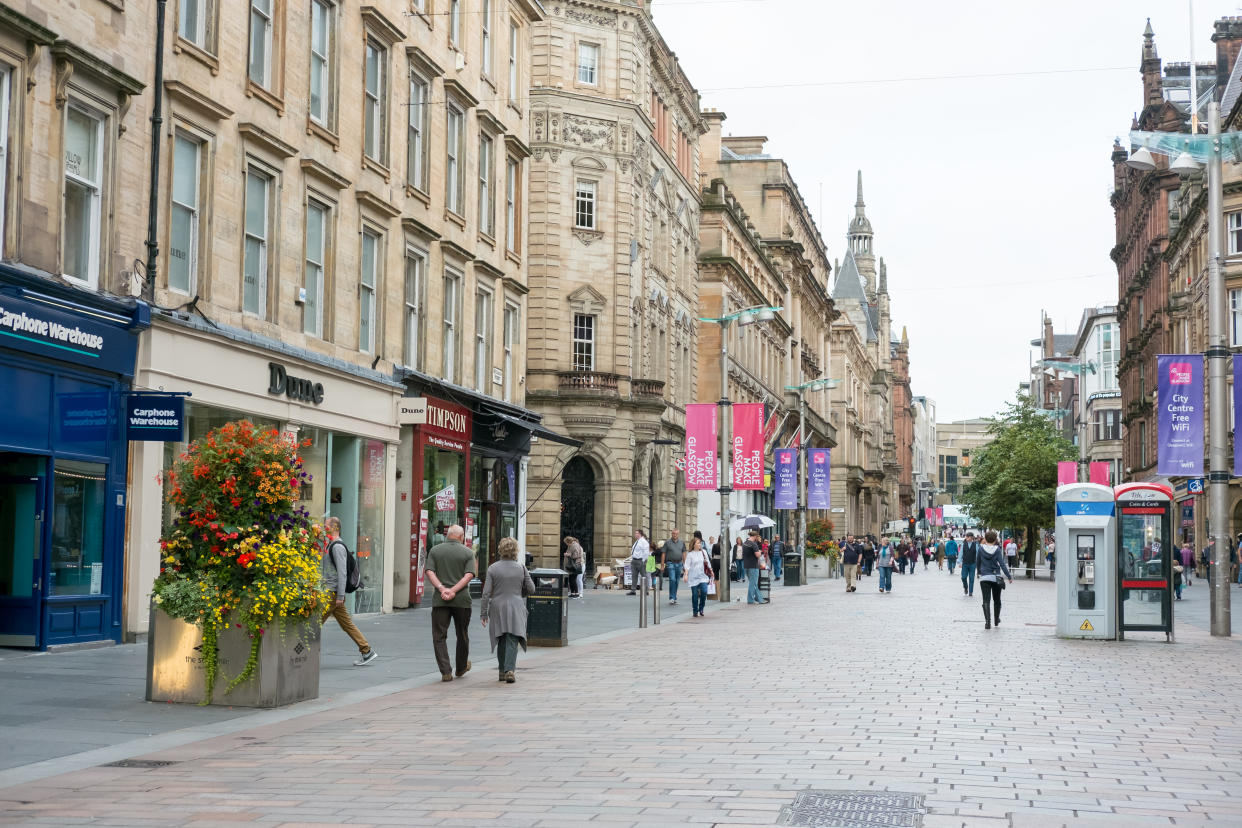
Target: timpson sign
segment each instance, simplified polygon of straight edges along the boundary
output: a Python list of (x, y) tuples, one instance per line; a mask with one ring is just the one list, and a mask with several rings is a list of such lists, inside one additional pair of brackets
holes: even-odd
[(398, 400), (398, 423), (404, 425), (415, 425), (426, 431), (469, 442), (471, 438), (472, 418), (470, 410), (457, 404), (431, 397), (409, 397)]

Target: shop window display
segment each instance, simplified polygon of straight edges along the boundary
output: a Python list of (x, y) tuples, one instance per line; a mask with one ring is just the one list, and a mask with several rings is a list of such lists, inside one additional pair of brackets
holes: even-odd
[(102, 592), (105, 482), (106, 468), (103, 464), (57, 459), (54, 464), (54, 480), (52, 526), (51, 595), (97, 595)]

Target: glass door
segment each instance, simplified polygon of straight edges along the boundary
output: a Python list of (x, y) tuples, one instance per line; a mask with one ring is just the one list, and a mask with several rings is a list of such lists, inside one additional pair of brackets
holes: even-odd
[(1171, 502), (1154, 503), (1146, 502), (1141, 505), (1120, 504), (1118, 561), (1119, 589), (1119, 627), (1120, 631), (1171, 631), (1172, 570), (1170, 555), (1176, 552), (1171, 542)]
[[(0, 455), (0, 646), (38, 647), (43, 596), (45, 492), (45, 478), (36, 473), (45, 462), (40, 458), (26, 457), (6, 463)], [(27, 471), (27, 474), (9, 474), (10, 471)]]

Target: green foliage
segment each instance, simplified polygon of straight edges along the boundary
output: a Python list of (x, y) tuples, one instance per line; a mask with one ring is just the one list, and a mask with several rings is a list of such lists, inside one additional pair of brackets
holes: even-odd
[(828, 557), (830, 562), (834, 563), (840, 556), (840, 550), (833, 538), (834, 523), (828, 519), (820, 519), (810, 522), (807, 526), (807, 539), (805, 553), (807, 557)]
[(999, 417), (990, 419), (989, 433), (995, 438), (974, 455), (971, 467), (971, 481), (964, 490), (962, 498), (974, 518), (991, 527), (1025, 527), (1031, 537), (1035, 527), (1051, 525), (1053, 520), (1058, 461), (1076, 459), (1076, 448), (1057, 429), (1054, 421), (1038, 411), (1029, 396), (1020, 394)]

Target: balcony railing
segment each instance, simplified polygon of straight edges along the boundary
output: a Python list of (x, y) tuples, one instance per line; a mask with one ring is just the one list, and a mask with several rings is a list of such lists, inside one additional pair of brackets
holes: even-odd
[(658, 398), (662, 398), (664, 393), (665, 381), (646, 379), (634, 379), (632, 382), (632, 392), (634, 397)]
[(619, 376), (612, 373), (589, 371), (558, 372), (558, 388), (562, 391), (579, 391), (617, 394)]

